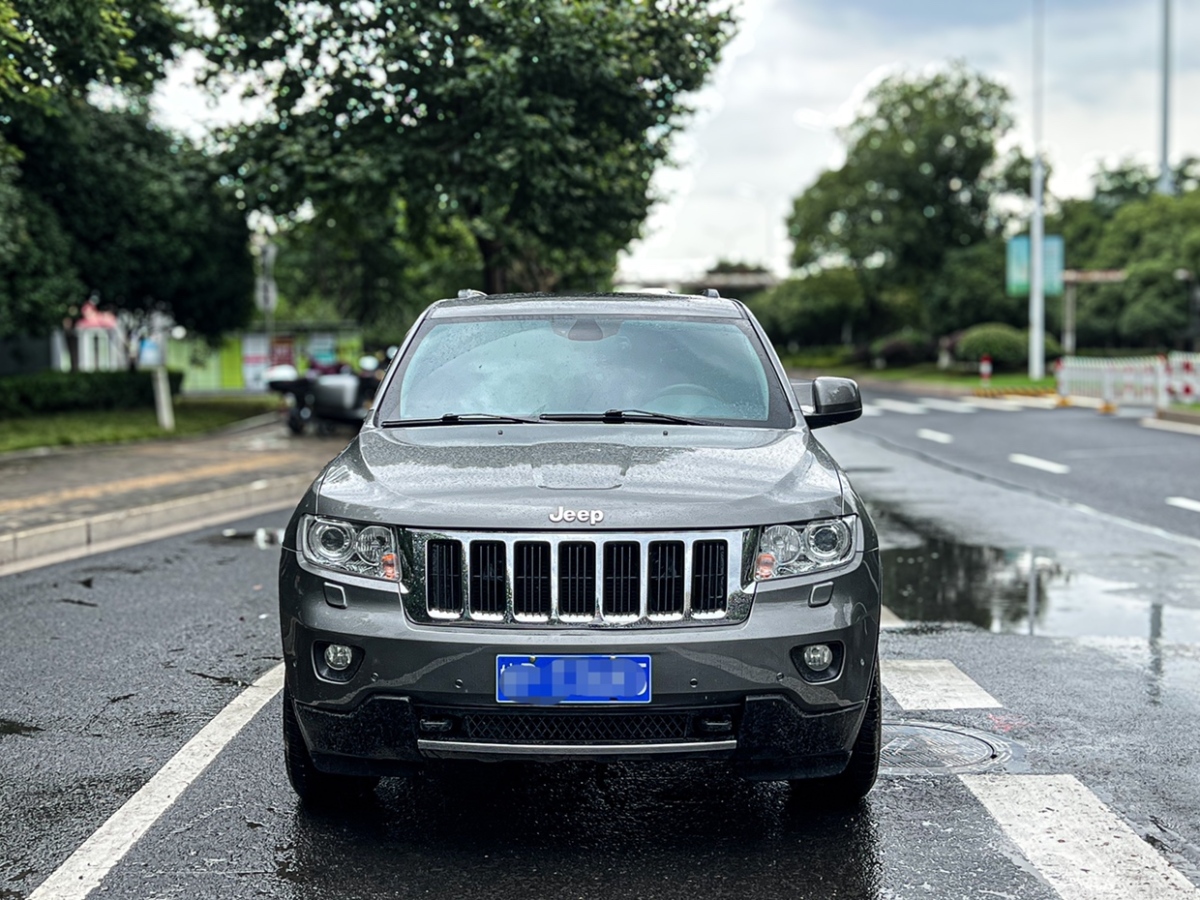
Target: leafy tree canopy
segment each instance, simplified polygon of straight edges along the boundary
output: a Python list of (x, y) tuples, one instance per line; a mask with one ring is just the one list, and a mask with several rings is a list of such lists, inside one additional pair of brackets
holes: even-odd
[(183, 37), (178, 16), (161, 0), (0, 0), (0, 101), (27, 103), (44, 107), (66, 96), (82, 97), (90, 85), (97, 83), (134, 91), (147, 92), (162, 75), (166, 64), (174, 57)]
[(1028, 169), (1017, 155), (1002, 159), (997, 147), (1012, 127), (1009, 92), (1001, 85), (957, 63), (941, 71), (921, 75), (902, 74), (889, 77), (872, 89), (854, 121), (840, 133), (847, 146), (846, 162), (838, 169), (826, 171), (795, 200), (787, 226), (794, 242), (793, 264), (800, 267), (839, 264), (864, 272), (867, 297), (879, 293), (883, 283), (911, 288), (921, 287), (940, 270), (947, 253), (976, 244), (997, 231), (1001, 221), (995, 202), (1000, 195), (1019, 186)]
[(685, 96), (704, 84), (733, 28), (731, 14), (700, 0), (666, 0), (653, 4), (623, 0), (516, 0), (501, 4), (475, 0), (353, 3), (300, 0), (209, 0), (221, 30), (205, 49), (218, 70), (251, 76), (270, 105), (270, 115), (228, 138), (249, 203), (282, 214), (311, 202), (320, 216), (355, 189), (405, 203), (408, 230), (415, 236), (437, 235), (449, 219), (461, 220), (476, 243), (488, 291), (504, 290), (513, 279), (553, 280), (547, 270), (579, 257), (605, 266), (638, 232), (650, 206), (649, 177), (669, 153), (670, 140), (689, 110)]
[[(24, 227), (19, 234), (20, 251), (0, 263), (0, 284), (8, 284), (9, 313), (0, 313), (0, 328), (38, 332), (60, 320), (91, 293), (104, 305), (138, 313), (160, 308), (171, 312), (177, 322), (201, 334), (214, 336), (243, 323), (250, 312), (253, 280), (245, 219), (222, 187), (211, 162), (195, 148), (152, 126), (144, 113), (133, 110), (102, 110), (79, 103), (66, 115), (20, 117), (2, 131), (25, 154), (19, 181)], [(32, 272), (55, 273), (36, 292), (19, 286)]]

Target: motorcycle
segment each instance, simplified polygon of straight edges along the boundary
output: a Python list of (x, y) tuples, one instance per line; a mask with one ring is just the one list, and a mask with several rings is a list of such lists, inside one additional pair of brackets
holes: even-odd
[(300, 435), (312, 424), (319, 435), (331, 435), (339, 425), (349, 425), (357, 429), (369, 413), (379, 381), (378, 362), (373, 356), (361, 358), (357, 374), (346, 366), (340, 371), (320, 374), (312, 370), (302, 379), (295, 368), (289, 365), (271, 367), (264, 375), (269, 389), (283, 395), (288, 406), (287, 427), (293, 434)]

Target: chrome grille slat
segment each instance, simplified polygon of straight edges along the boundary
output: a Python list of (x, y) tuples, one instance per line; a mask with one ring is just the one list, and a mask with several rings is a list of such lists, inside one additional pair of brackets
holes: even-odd
[(493, 619), (502, 622), (508, 604), (506, 599), (510, 596), (506, 547), (503, 541), (479, 540), (470, 542), (469, 560), (470, 584), (469, 610), (472, 617), (485, 621)]
[(521, 621), (548, 621), (551, 614), (551, 597), (550, 545), (546, 542), (518, 541), (513, 546), (513, 615)]
[(643, 613), (641, 601), (642, 593), (641, 587), (644, 583), (641, 571), (641, 548), (638, 543), (626, 541), (610, 541), (603, 544), (603, 617), (607, 620), (619, 621), (640, 619)]
[(414, 621), (441, 624), (607, 628), (734, 624), (747, 618), (754, 589), (744, 564), (756, 538), (751, 529), (663, 533), (574, 531), (509, 533), (409, 531), (415, 564), (403, 601)]

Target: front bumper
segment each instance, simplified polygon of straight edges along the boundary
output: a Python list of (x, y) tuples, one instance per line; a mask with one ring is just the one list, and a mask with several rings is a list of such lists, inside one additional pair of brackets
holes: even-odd
[[(835, 774), (845, 766), (862, 717), (877, 655), (880, 603), (878, 551), (867, 552), (834, 573), (759, 585), (749, 618), (742, 624), (653, 630), (584, 630), (415, 625), (405, 617), (395, 588), (338, 582), (345, 596), (344, 609), (326, 603), (327, 577), (299, 566), (295, 553), (284, 549), (281, 564), (281, 618), (288, 683), (302, 731), (315, 764), (322, 770), (350, 774), (409, 774), (431, 759), (587, 759), (708, 758), (729, 760), (747, 777), (777, 779)], [(504, 654), (597, 654), (649, 654), (653, 661), (653, 702), (636, 706), (513, 707), (496, 701), (496, 656)], [(843, 652), (837, 676), (819, 682), (807, 681), (795, 651), (810, 643), (840, 644)], [(320, 665), (320, 647), (332, 641), (357, 648), (348, 676), (333, 676)], [(833, 585), (828, 603), (809, 606), (814, 585)]]

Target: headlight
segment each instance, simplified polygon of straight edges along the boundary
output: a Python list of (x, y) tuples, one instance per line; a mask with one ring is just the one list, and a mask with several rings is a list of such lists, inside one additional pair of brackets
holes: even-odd
[(341, 520), (305, 516), (301, 524), (303, 556), (309, 561), (322, 567), (364, 576), (396, 581), (400, 578), (400, 567), (395, 534), (392, 528), (378, 525), (361, 525)]
[(764, 528), (760, 535), (756, 559), (755, 580), (802, 575), (842, 565), (854, 552), (855, 516), (843, 518), (813, 521), (808, 523), (791, 525), (775, 525)]

